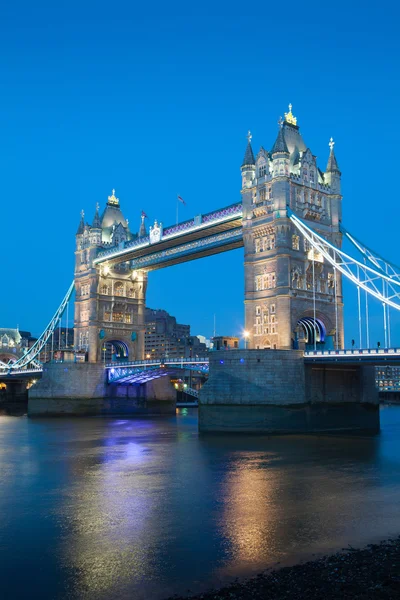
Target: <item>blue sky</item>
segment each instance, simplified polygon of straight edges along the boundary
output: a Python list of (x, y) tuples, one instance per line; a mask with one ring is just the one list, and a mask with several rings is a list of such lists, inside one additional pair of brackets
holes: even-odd
[[(277, 120), (291, 102), (304, 138), (324, 169), (328, 155), (328, 141), (332, 134), (343, 182), (343, 220), (349, 229), (390, 259), (398, 263), (398, 185), (399, 94), (397, 9), (393, 3), (381, 3), (371, 11), (362, 4), (285, 3), (274, 9), (265, 4), (153, 5), (145, 12), (132, 3), (29, 4), (21, 2), (0, 9), (0, 153), (3, 272), (0, 301), (1, 326), (14, 326), (40, 333), (60, 301), (73, 276), (75, 233), (82, 207), (91, 221), (97, 201), (103, 207), (113, 186), (134, 231), (139, 225), (141, 210), (167, 225), (174, 222), (177, 192), (188, 204), (180, 209), (181, 220), (240, 200), (240, 166), (245, 148), (247, 130), (251, 128), (255, 151), (261, 144), (270, 149), (277, 134)], [(192, 324), (192, 333), (212, 334), (214, 312), (219, 334), (236, 334), (243, 328), (243, 250), (236, 251), (149, 274), (148, 306), (167, 309), (181, 322)], [(346, 338), (357, 337), (355, 293), (346, 295)], [(374, 308), (372, 338), (383, 339), (379, 306)]]

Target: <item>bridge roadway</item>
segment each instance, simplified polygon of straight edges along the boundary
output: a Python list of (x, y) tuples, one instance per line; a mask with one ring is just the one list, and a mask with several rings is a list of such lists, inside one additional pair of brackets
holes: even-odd
[(209, 360), (207, 356), (204, 358), (190, 358), (155, 360), (135, 361), (128, 363), (124, 362), (107, 364), (106, 366), (108, 383), (142, 383), (168, 375), (171, 375), (180, 370), (190, 370), (204, 373), (208, 373), (209, 367)]
[(242, 221), (242, 203), (238, 203), (207, 214), (201, 214), (188, 221), (160, 230), (159, 234), (152, 238), (148, 236), (122, 243), (117, 247), (100, 251), (93, 264), (105, 264), (109, 266), (122, 262), (131, 261), (132, 268), (153, 270), (238, 248), (243, 246)]
[[(207, 374), (209, 361), (208, 357), (196, 358), (153, 360), (113, 363), (106, 365), (108, 383), (140, 383), (171, 374), (180, 369), (202, 371)], [(348, 349), (328, 351), (313, 351), (304, 353), (305, 364), (316, 364), (338, 366), (349, 364), (371, 364), (377, 366), (400, 365), (400, 348), (392, 348), (388, 349)]]
[(378, 366), (400, 366), (400, 348), (384, 348), (380, 349), (349, 349), (326, 351), (309, 351), (304, 353), (305, 364), (316, 363), (324, 363), (353, 364), (361, 362)]
[[(117, 382), (121, 383), (125, 382), (140, 383), (176, 372), (178, 370), (188, 370), (208, 372), (209, 364), (208, 357), (198, 357), (194, 358), (182, 358), (158, 360), (143, 360), (127, 362), (115, 362), (104, 365), (107, 373), (107, 379), (109, 383)], [(388, 349), (349, 349), (325, 351), (310, 351), (304, 353), (305, 364), (327, 364), (338, 365), (363, 363), (378, 366), (400, 366), (400, 348), (390, 348)], [(41, 375), (43, 369), (35, 368), (17, 370), (10, 372), (0, 372), (0, 380), (30, 378), (34, 375)], [(240, 352), (240, 350), (232, 350), (232, 352)]]

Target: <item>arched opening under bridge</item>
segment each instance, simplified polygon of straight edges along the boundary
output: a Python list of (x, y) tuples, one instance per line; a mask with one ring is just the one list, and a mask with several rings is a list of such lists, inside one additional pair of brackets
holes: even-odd
[(325, 324), (320, 319), (307, 316), (298, 320), (297, 325), (298, 332), (297, 333), (297, 337), (294, 341), (294, 347), (300, 348), (299, 342), (303, 342), (305, 346), (305, 350), (321, 349), (326, 348), (327, 342), (331, 342), (331, 337), (327, 336)]
[(120, 340), (106, 340), (102, 346), (102, 359), (107, 363), (113, 362), (128, 361), (129, 359), (129, 350), (128, 345), (124, 342)]

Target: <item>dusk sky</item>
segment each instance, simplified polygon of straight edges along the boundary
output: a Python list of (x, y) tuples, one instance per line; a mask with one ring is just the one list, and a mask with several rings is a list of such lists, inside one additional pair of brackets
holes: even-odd
[[(328, 141), (332, 135), (342, 178), (344, 224), (353, 233), (393, 262), (400, 263), (398, 252), (399, 229), (398, 150), (400, 135), (398, 8), (381, 1), (372, 13), (364, 3), (314, 3), (279, 3), (279, 9), (268, 4), (202, 4), (202, 8), (152, 3), (145, 15), (132, 3), (37, 4), (20, 2), (0, 9), (0, 141), (2, 268), (0, 307), (0, 327), (15, 327), (41, 334), (73, 279), (75, 235), (82, 208), (91, 223), (97, 201), (103, 209), (113, 187), (134, 232), (138, 230), (142, 208), (149, 217), (148, 226), (156, 218), (166, 225), (174, 224), (177, 193), (187, 201), (180, 209), (180, 220), (240, 201), (240, 169), (249, 128), (253, 134), (253, 149), (272, 148), (278, 129), (277, 121), (291, 103), (306, 144), (318, 158), (319, 167), (324, 171), (329, 153)], [(212, 335), (215, 313), (218, 334), (239, 334), (244, 327), (243, 249), (150, 273), (147, 306), (167, 309), (179, 322), (191, 324), (192, 334)], [(357, 338), (356, 292), (345, 286), (345, 339)], [(370, 306), (374, 316), (371, 340), (383, 340), (381, 306)], [(400, 334), (393, 331), (391, 343), (400, 345)], [(399, 332), (400, 319), (392, 315), (392, 323)]]

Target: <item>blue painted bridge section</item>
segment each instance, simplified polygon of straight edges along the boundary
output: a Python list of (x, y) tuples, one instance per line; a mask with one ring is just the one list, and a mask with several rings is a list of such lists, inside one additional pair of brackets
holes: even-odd
[(209, 369), (209, 363), (208, 356), (204, 358), (166, 359), (162, 361), (160, 360), (153, 360), (113, 363), (106, 365), (107, 379), (108, 383), (131, 384), (140, 384), (155, 379), (180, 373), (189, 370), (207, 374)]

